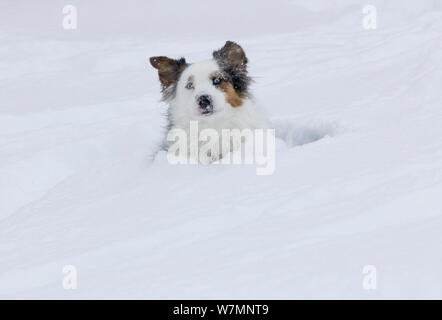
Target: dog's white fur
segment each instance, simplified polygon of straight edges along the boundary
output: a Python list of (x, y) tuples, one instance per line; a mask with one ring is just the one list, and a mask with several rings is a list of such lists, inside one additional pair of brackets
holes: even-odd
[[(218, 64), (213, 59), (192, 64), (186, 68), (181, 75), (177, 85), (175, 97), (170, 102), (170, 116), (173, 124), (173, 128), (180, 128), (189, 131), (189, 125), (191, 120), (198, 121), (198, 128), (201, 130), (208, 128), (216, 129), (221, 137), (221, 129), (255, 129), (259, 128), (266, 129), (268, 126), (268, 121), (263, 111), (252, 102), (250, 98), (244, 98), (241, 106), (236, 107), (232, 107), (227, 101), (226, 93), (215, 87), (212, 83), (210, 75), (216, 72), (220, 72)], [(197, 97), (203, 94), (211, 95), (214, 109), (213, 115), (202, 115), (197, 104)], [(192, 75), (194, 89), (190, 90), (186, 88), (187, 80)]]
[[(219, 87), (214, 85), (212, 81), (214, 74), (222, 74), (223, 71), (217, 60), (214, 58), (210, 60), (189, 64), (181, 73), (175, 84), (169, 87), (163, 87), (167, 97), (166, 101), (169, 105), (168, 115), (169, 119), (169, 130), (178, 129), (185, 130), (189, 141), (190, 137), (190, 121), (197, 121), (199, 131), (210, 128), (216, 130), (221, 138), (223, 129), (266, 129), (270, 126), (265, 114), (251, 99), (248, 95), (241, 95), (241, 105), (233, 106), (229, 103), (228, 94)], [(206, 115), (202, 113), (197, 101), (201, 95), (207, 95), (211, 97), (213, 109), (213, 113)], [(211, 156), (213, 162), (225, 156), (229, 152), (234, 151), (240, 146), (230, 146), (229, 150), (221, 150), (215, 157)], [(233, 54), (239, 54), (243, 53), (242, 49), (234, 43), (227, 42), (226, 45), (233, 45), (238, 47)], [(190, 89), (186, 87), (190, 80), (194, 87)], [(173, 94), (167, 94), (167, 90), (173, 91)], [(244, 55), (244, 68), (247, 61)], [(153, 58), (155, 62), (160, 58)]]

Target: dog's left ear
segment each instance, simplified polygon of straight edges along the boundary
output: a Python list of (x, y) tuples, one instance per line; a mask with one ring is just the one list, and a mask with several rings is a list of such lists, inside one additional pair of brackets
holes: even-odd
[(150, 60), (151, 65), (158, 70), (159, 78), (164, 89), (177, 82), (182, 71), (186, 68), (187, 64), (184, 58), (181, 58), (177, 60), (173, 59), (163, 56), (159, 56), (155, 57), (151, 57)]
[(218, 50), (213, 52), (213, 56), (215, 60), (216, 60), (223, 65), (228, 67), (232, 69), (243, 69), (243, 71), (246, 71), (246, 66), (248, 61), (244, 51), (241, 46), (236, 43), (228, 40), (222, 48)]

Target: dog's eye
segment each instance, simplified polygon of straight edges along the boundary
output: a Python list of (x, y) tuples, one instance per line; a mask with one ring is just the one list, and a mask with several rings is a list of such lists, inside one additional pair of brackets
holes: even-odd
[(213, 81), (213, 85), (219, 85), (221, 83), (222, 79), (218, 77), (214, 77), (216, 78), (213, 78), (212, 83)]
[(193, 83), (192, 82), (188, 82), (186, 85), (186, 88), (189, 89), (193, 89)]

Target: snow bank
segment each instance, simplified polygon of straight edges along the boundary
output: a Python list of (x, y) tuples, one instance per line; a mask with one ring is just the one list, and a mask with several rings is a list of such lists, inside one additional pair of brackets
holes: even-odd
[[(435, 1), (372, 1), (378, 8), (378, 30), (369, 31), (362, 29), (362, 1), (275, 1), (269, 2), (241, 1), (232, 13), (229, 1), (221, 6), (194, 0), (164, 5), (162, 1), (127, 1), (123, 8), (120, 1), (76, 1), (79, 12), (79, 29), (73, 32), (61, 29), (61, 7), (50, 1), (2, 1), (0, 7), (0, 298), (310, 298), (441, 298), (442, 231), (442, 111), (441, 12)], [(279, 137), (275, 173), (270, 176), (257, 176), (252, 166), (170, 166), (162, 153), (151, 162), (151, 154), (156, 150), (164, 120), (156, 72), (146, 64), (151, 55), (186, 56), (190, 61), (207, 57), (227, 39), (239, 41), (249, 56), (251, 73), (255, 78), (253, 94), (274, 121)], [(78, 289), (65, 291), (62, 286), (64, 265), (75, 265), (78, 275)], [(363, 285), (365, 265), (375, 265), (377, 272), (377, 290), (365, 290)]]

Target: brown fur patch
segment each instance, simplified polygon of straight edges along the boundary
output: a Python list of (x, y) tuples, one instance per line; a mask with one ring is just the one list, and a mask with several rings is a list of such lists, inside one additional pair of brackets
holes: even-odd
[(211, 80), (216, 77), (223, 79), (218, 87), (226, 94), (226, 101), (233, 107), (238, 107), (242, 105), (243, 103), (241, 96), (239, 95), (230, 82), (226, 81), (222, 74), (218, 73), (214, 73), (210, 75), (210, 80)]
[(156, 57), (151, 57), (150, 60), (151, 65), (158, 70), (159, 79), (162, 85), (163, 93), (165, 93), (166, 88), (170, 87), (170, 86), (175, 84), (178, 80), (180, 75), (187, 66), (187, 64), (184, 58), (177, 60), (172, 59), (164, 56), (158, 56)]
[(220, 85), (221, 90), (225, 92), (226, 94), (226, 101), (233, 107), (238, 107), (242, 105), (243, 104), (243, 100), (241, 98), (234, 89), (231, 83), (227, 82), (228, 81), (223, 80)]

